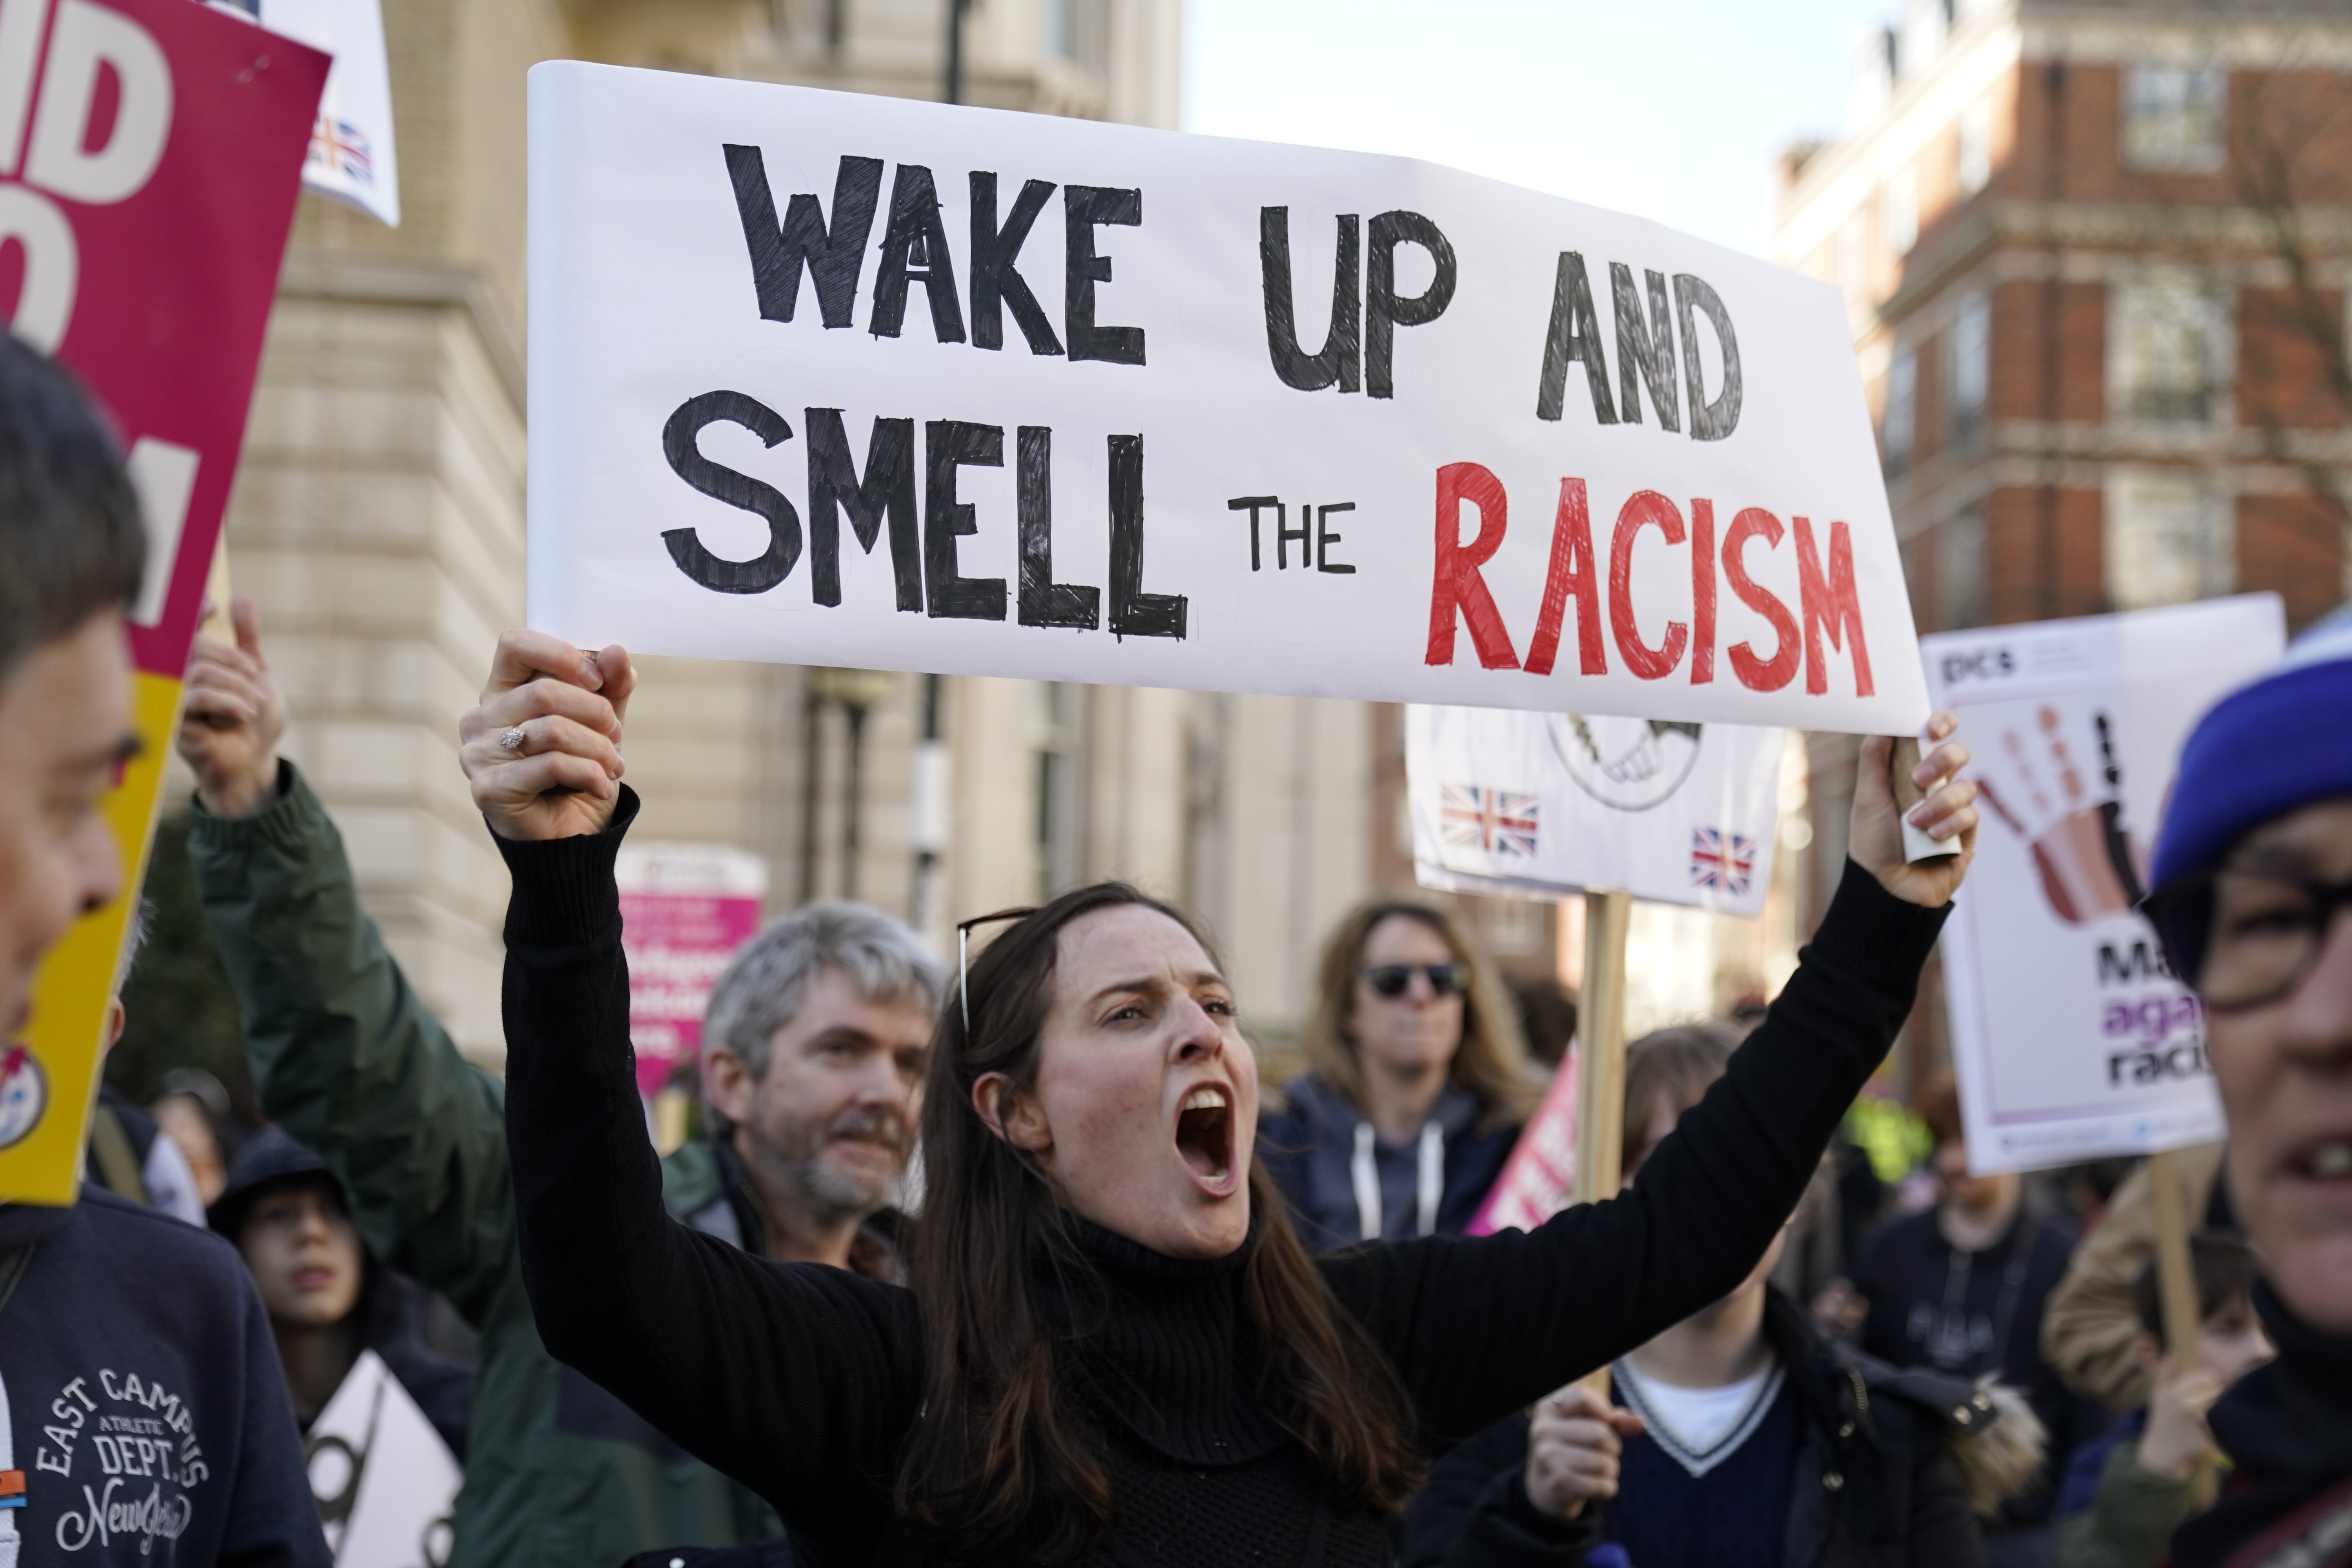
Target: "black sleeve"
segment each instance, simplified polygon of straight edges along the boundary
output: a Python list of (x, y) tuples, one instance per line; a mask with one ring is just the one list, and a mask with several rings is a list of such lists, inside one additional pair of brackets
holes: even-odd
[(1905, 1533), (1909, 1568), (1985, 1568), (1987, 1558), (1980, 1524), (1969, 1501), (1962, 1478), (1945, 1444), (1924, 1418), (1917, 1422), (1913, 1450), (1914, 1467), (1910, 1488), (1911, 1509)]
[(1536, 1230), (1358, 1247), (1318, 1261), (1328, 1281), (1389, 1356), (1412, 1398), (1424, 1444), (1440, 1448), (1622, 1354), (1737, 1287), (1791, 1214), (1833, 1131), (1911, 1009), (1918, 974), (1948, 911), (1923, 909), (1889, 895), (1870, 873), (1849, 862), (1840, 889), (1795, 974), (1724, 1075), (1649, 1158), (1637, 1185), (1618, 1198), (1571, 1206)]
[(1590, 1507), (1573, 1521), (1556, 1519), (1536, 1510), (1524, 1489), (1528, 1423), (1526, 1415), (1513, 1415), (1478, 1433), (1435, 1464), (1400, 1521), (1398, 1568), (1555, 1568), (1580, 1563), (1584, 1551), (1601, 1538), (1599, 1508)]
[(621, 1399), (684, 1448), (764, 1496), (821, 1560), (859, 1560), (886, 1517), (889, 1465), (919, 1405), (921, 1375), (919, 1330), (909, 1293), (826, 1267), (761, 1260), (671, 1220), (662, 1205), (660, 1172), (637, 1093), (628, 1032), (628, 986), (613, 862), (637, 801), (628, 790), (604, 834), (533, 843), (497, 840), (512, 873), (503, 1005), (509, 1049), (506, 1112), (519, 1215), (523, 1279), (547, 1349)]

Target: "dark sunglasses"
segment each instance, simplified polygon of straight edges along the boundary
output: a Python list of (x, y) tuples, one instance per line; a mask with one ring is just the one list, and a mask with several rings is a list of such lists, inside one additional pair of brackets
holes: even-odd
[(1433, 995), (1440, 997), (1454, 994), (1463, 989), (1464, 980), (1459, 965), (1450, 963), (1423, 964), (1388, 964), (1366, 967), (1361, 973), (1376, 994), (1386, 999), (1397, 999), (1406, 994), (1415, 972), (1426, 974)]
[(2314, 968), (2338, 911), (2352, 905), (2352, 883), (2324, 883), (2284, 868), (2224, 868), (2168, 886), (2147, 898), (2140, 906), (2156, 928), (2174, 974), (2199, 993), (2209, 1011), (2230, 1012), (2259, 1008), (2294, 994)]

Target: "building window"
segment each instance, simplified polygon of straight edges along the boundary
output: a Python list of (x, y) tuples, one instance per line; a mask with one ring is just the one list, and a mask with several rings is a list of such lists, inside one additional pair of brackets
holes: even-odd
[(2226, 321), (2210, 279), (2191, 268), (2154, 268), (2117, 282), (2112, 293), (2108, 331), (2110, 394), (2113, 409), (2129, 418), (2206, 423), (2214, 417), (2225, 379)]
[(1034, 701), (1033, 719), (1035, 814), (1034, 834), (1040, 897), (1050, 897), (1076, 884), (1081, 868), (1081, 827), (1078, 772), (1081, 688), (1059, 682), (1034, 682), (1029, 684)]
[(1962, 112), (1958, 126), (1957, 185), (1964, 198), (1979, 193), (1989, 184), (1991, 168), (1992, 105), (1989, 99), (1979, 99)]
[(2234, 541), (2226, 513), (2201, 475), (2189, 469), (2117, 469), (2111, 474), (2105, 497), (2105, 571), (2108, 596), (2117, 609), (2137, 609), (2180, 603), (2229, 592), (2233, 576)]
[(1945, 521), (1937, 531), (1937, 585), (1940, 591), (1942, 625), (1950, 629), (1981, 625), (1985, 617), (1986, 528), (1982, 511), (1973, 506)]
[(1109, 64), (1109, 0), (1048, 0), (1045, 9), (1048, 49), (1069, 62), (1106, 74)]
[(1889, 477), (1901, 472), (1915, 447), (1916, 432), (1916, 351), (1907, 348), (1897, 352), (1888, 370), (1885, 409), (1881, 431), (1885, 469)]
[(1916, 168), (1906, 166), (1888, 182), (1885, 197), (1885, 237), (1891, 253), (1898, 258), (1907, 254), (1916, 243), (1919, 216), (1918, 188)]
[(1950, 333), (1951, 398), (1955, 442), (1968, 443), (1980, 432), (1986, 416), (1990, 388), (1990, 300), (1983, 291), (1974, 291), (1962, 298)]
[(2127, 70), (2123, 102), (2122, 150), (2125, 164), (2131, 169), (2158, 172), (2215, 173), (2224, 167), (2228, 75), (2222, 67), (2138, 66)]

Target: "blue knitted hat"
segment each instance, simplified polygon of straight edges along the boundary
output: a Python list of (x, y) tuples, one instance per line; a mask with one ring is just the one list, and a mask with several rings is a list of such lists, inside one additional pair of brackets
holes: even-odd
[(2261, 824), (2317, 800), (2352, 795), (2352, 605), (2346, 605), (2305, 631), (2273, 669), (2223, 698), (2200, 721), (2184, 746), (2171, 799), (2159, 835), (2151, 879), (2158, 889), (2212, 866), (2245, 834)]

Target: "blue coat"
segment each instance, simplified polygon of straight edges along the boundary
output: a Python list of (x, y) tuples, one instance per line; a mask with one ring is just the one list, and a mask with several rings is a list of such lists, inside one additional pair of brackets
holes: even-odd
[[(1353, 1178), (1358, 1124), (1363, 1120), (1349, 1101), (1318, 1075), (1309, 1073), (1291, 1083), (1281, 1107), (1261, 1117), (1256, 1141), (1257, 1154), (1282, 1194), (1301, 1239), (1311, 1253), (1329, 1251), (1364, 1240)], [(1465, 1229), (1498, 1176), (1521, 1129), (1516, 1122), (1482, 1130), (1484, 1104), (1465, 1089), (1449, 1085), (1432, 1112), (1443, 1141), (1443, 1179), (1433, 1233), (1457, 1235)], [(1419, 1234), (1417, 1195), (1419, 1152), (1417, 1145), (1395, 1146), (1375, 1138), (1371, 1153), (1382, 1196), (1381, 1234), (1387, 1239), (1403, 1239)]]

